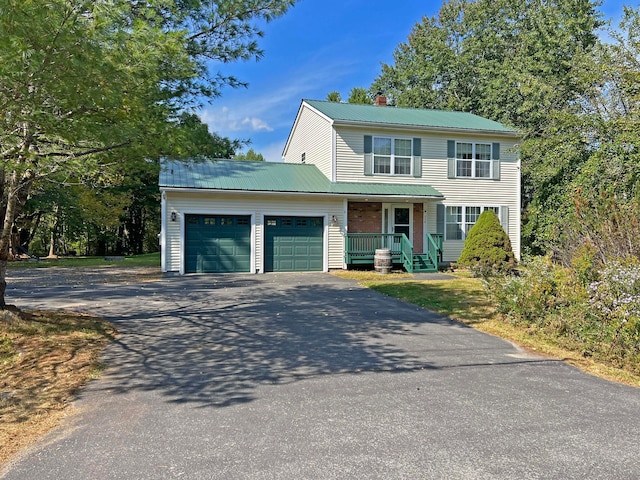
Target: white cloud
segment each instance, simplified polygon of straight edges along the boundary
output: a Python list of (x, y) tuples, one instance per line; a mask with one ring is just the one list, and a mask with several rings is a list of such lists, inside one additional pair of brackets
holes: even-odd
[(264, 131), (269, 132), (273, 131), (273, 128), (269, 126), (269, 124), (263, 120), (259, 118), (253, 117), (246, 117), (239, 123), (243, 126), (248, 126), (250, 131)]
[(217, 109), (208, 108), (201, 113), (202, 121), (208, 125), (211, 131), (224, 134), (232, 132), (271, 132), (273, 129), (266, 120), (255, 116), (246, 115), (242, 108), (224, 107)]
[[(202, 111), (200, 115), (204, 123), (209, 125), (210, 130), (225, 136), (246, 135), (257, 132), (272, 132), (279, 129), (290, 128), (302, 98), (324, 98), (328, 92), (335, 89), (335, 83), (339, 78), (349, 74), (354, 67), (348, 63), (338, 61), (334, 63), (326, 62), (318, 62), (318, 59), (311, 59), (303, 64), (293, 70), (284, 72), (279, 75), (271, 75), (263, 77), (258, 85), (253, 82), (248, 90), (236, 90), (224, 95), (219, 101), (223, 106), (212, 106)], [(322, 63), (322, 69), (316, 66)]]

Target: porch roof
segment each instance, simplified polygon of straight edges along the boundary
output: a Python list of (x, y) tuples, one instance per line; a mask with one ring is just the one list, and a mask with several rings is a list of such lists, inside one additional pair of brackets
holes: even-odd
[(161, 165), (159, 184), (160, 188), (169, 189), (188, 189), (251, 192), (272, 192), (321, 194), (341, 196), (358, 195), (436, 198), (445, 198), (441, 193), (429, 185), (350, 182), (332, 182), (314, 165), (228, 160), (198, 160), (178, 161), (164, 160)]

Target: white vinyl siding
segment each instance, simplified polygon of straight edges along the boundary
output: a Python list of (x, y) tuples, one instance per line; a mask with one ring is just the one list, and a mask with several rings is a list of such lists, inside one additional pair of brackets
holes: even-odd
[(305, 106), (301, 111), (295, 127), (296, 131), (296, 135), (292, 136), (284, 154), (284, 161), (287, 163), (300, 163), (304, 153), (305, 163), (316, 165), (325, 176), (330, 179), (332, 178), (333, 130), (331, 125), (328, 120), (311, 109)]
[[(342, 127), (336, 131), (336, 180), (342, 182), (370, 182), (394, 184), (429, 184), (445, 196), (444, 205), (492, 206), (506, 206), (509, 212), (508, 223), (505, 229), (509, 235), (516, 257), (520, 256), (520, 223), (519, 208), (520, 189), (518, 155), (514, 147), (517, 142), (513, 137), (487, 136), (472, 135), (468, 136), (433, 133), (427, 134), (409, 131), (398, 131), (387, 129), (371, 131), (349, 127)], [(420, 178), (408, 176), (364, 176), (364, 138), (365, 134), (375, 136), (421, 138), (422, 174)], [(500, 142), (500, 179), (476, 178), (471, 179), (459, 178), (454, 179), (448, 178), (448, 160), (447, 141), (452, 139), (463, 142), (487, 144)], [(465, 240), (445, 241), (443, 256), (444, 261), (455, 261), (459, 256)], [(437, 233), (436, 208), (437, 201), (427, 201), (427, 224), (429, 233)]]
[[(325, 258), (325, 266), (329, 269), (339, 269), (343, 268), (344, 240), (342, 229), (345, 224), (343, 203), (342, 199), (306, 199), (301, 196), (274, 196), (268, 195), (256, 196), (191, 192), (175, 192), (168, 191), (166, 195), (167, 210), (166, 231), (165, 265), (167, 271), (180, 272), (182, 259), (181, 244), (181, 236), (183, 232), (181, 225), (184, 221), (184, 215), (189, 213), (204, 214), (238, 214), (251, 215), (254, 223), (252, 244), (253, 269), (262, 271), (264, 260), (263, 250), (264, 244), (264, 216), (285, 216), (320, 216), (324, 217), (325, 233)], [(178, 221), (172, 222), (169, 215), (173, 211), (177, 212)], [(331, 219), (335, 214), (337, 225), (331, 226)]]

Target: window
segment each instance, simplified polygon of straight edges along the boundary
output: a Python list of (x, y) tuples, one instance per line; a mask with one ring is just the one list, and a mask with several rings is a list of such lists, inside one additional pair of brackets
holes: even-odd
[(461, 142), (457, 142), (455, 154), (456, 164), (456, 177), (485, 178), (491, 178), (491, 144)]
[(500, 207), (494, 206), (447, 206), (445, 218), (445, 240), (464, 240), (468, 234), (470, 230), (476, 223), (481, 213), (487, 210), (492, 210), (500, 219)]
[(412, 174), (412, 152), (413, 150), (412, 139), (408, 139), (381, 137), (373, 137), (373, 174), (401, 175), (408, 176)]
[(475, 225), (481, 212), (481, 207), (465, 207), (465, 223), (464, 228), (465, 226), (464, 234), (465, 232), (465, 239), (468, 234), (470, 229)]
[(457, 206), (446, 206), (446, 240), (459, 240), (463, 239), (463, 218), (462, 213), (463, 207)]

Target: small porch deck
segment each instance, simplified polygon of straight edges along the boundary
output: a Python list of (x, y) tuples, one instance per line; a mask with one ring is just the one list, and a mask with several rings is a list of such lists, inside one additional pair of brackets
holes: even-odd
[(382, 248), (389, 248), (393, 264), (401, 264), (408, 273), (420, 272), (437, 272), (439, 263), (442, 258), (442, 248), (443, 236), (439, 234), (425, 234), (426, 253), (414, 253), (412, 244), (405, 234), (363, 233), (354, 233), (345, 235), (345, 264), (350, 265), (374, 265), (375, 251)]

